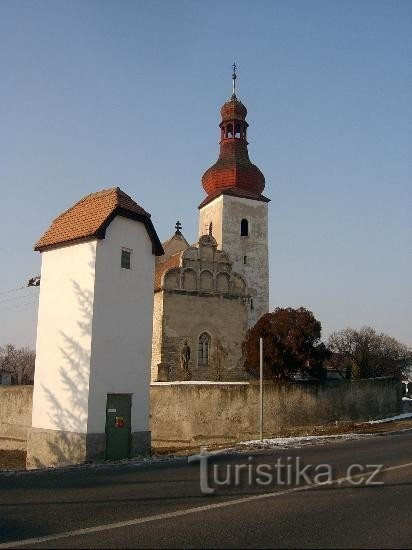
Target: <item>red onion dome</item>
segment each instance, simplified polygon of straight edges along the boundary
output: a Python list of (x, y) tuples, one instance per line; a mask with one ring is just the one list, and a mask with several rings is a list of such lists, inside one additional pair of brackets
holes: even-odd
[(222, 120), (220, 124), (221, 131), (220, 154), (217, 162), (206, 171), (202, 178), (202, 184), (208, 196), (215, 195), (218, 191), (229, 188), (243, 190), (259, 196), (265, 188), (265, 179), (258, 167), (251, 163), (248, 153), (247, 131), (248, 125), (246, 121), (247, 108), (233, 94), (230, 100), (223, 105), (221, 109)]
[(247, 109), (242, 102), (237, 99), (236, 95), (233, 94), (230, 100), (224, 103), (221, 108), (221, 112), (222, 122), (224, 122), (236, 119), (245, 120), (247, 113)]

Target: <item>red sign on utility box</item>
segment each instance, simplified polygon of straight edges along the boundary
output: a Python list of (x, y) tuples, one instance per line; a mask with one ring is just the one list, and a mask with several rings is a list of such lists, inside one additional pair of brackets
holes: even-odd
[(116, 416), (115, 419), (115, 426), (116, 428), (120, 428), (124, 427), (125, 423), (124, 418), (123, 416)]

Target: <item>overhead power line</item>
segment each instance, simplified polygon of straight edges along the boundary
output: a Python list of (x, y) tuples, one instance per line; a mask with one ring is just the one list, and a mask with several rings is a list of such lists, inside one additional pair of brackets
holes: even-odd
[(38, 296), (38, 294), (32, 291), (27, 292), (29, 293), (19, 294), (19, 295), (6, 298), (0, 300), (0, 304), (8, 302), (13, 302), (24, 299), (31, 297), (30, 298), (37, 296)]
[(27, 284), (22, 286), (11, 289), (0, 291), (0, 296), (3, 295), (18, 292), (26, 289), (29, 288), (35, 287), (35, 288), (40, 286), (41, 275), (37, 275), (37, 276), (32, 277), (28, 280)]
[(0, 312), (11, 311), (15, 309), (26, 307), (32, 305), (37, 304), (37, 300), (33, 301), (21, 304), (15, 305), (11, 307), (5, 308), (0, 309)]
[(25, 284), (24, 286), (18, 287), (16, 288), (3, 291), (0, 291), (0, 295), (7, 294), (15, 292), (26, 289), (27, 287)]

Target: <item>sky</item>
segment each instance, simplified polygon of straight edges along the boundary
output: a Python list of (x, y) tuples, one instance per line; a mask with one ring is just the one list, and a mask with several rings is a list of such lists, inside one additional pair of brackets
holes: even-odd
[(98, 190), (119, 186), (150, 212), (161, 241), (171, 236), (177, 218), (183, 223), (183, 233), (190, 242), (197, 240), (198, 204), (205, 198), (200, 176), (218, 157), (220, 106), (231, 96), (231, 64), (238, 63), (237, 95), (248, 108), (250, 158), (266, 175), (265, 195), (271, 198), (269, 209), (270, 307), (308, 307), (322, 323), (324, 339), (334, 330), (369, 325), (412, 346), (412, 224), (411, 220), (412, 140), (412, 1), (380, 0), (197, 1), (0, 0), (0, 180), (1, 214), (0, 345), (35, 346), (38, 289), (22, 289), (30, 276), (40, 273), (41, 257), (32, 246), (55, 217), (85, 195)]

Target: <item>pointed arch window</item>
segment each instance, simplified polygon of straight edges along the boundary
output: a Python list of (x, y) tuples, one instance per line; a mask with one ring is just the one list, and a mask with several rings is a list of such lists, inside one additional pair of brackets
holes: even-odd
[(241, 236), (248, 236), (249, 234), (249, 224), (247, 219), (242, 219), (241, 222)]
[(210, 335), (205, 332), (199, 336), (198, 345), (198, 366), (207, 366), (209, 362), (209, 355), (211, 339)]

